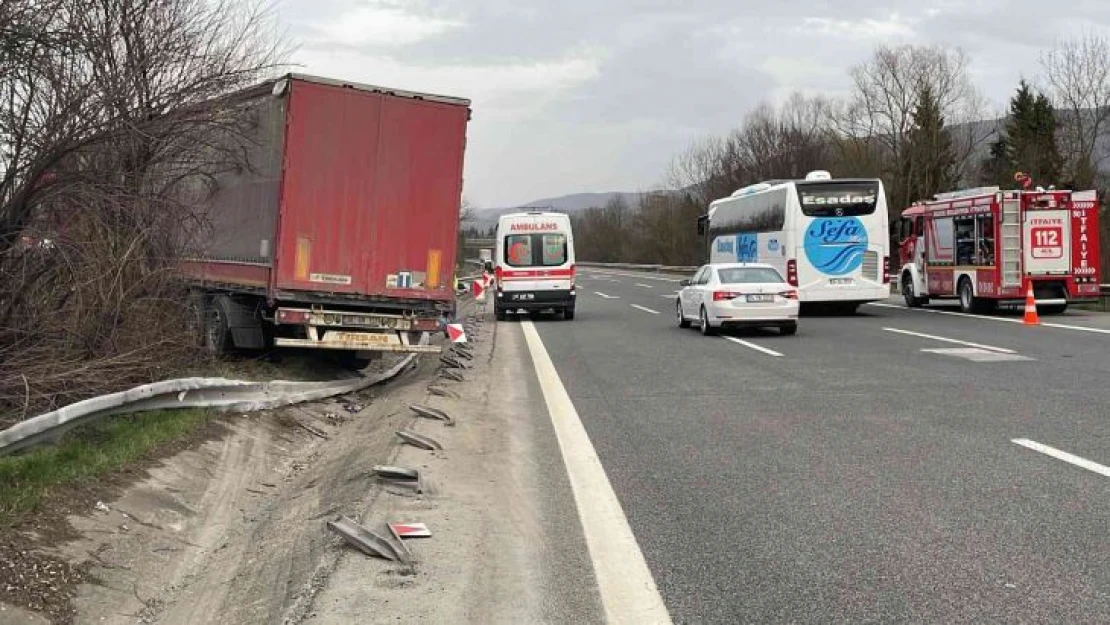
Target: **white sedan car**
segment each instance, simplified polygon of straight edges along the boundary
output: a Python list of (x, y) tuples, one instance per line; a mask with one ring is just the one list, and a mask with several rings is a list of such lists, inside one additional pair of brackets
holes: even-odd
[(720, 263), (703, 265), (691, 279), (682, 280), (676, 306), (678, 325), (683, 328), (690, 327), (692, 321), (697, 323), (703, 335), (713, 335), (719, 328), (740, 327), (777, 327), (785, 335), (796, 334), (799, 309), (796, 288), (788, 284), (773, 266), (759, 263)]

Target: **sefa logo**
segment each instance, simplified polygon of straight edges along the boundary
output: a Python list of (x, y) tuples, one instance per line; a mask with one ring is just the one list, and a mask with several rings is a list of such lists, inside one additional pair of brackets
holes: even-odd
[(867, 231), (859, 219), (852, 217), (816, 218), (807, 229), (804, 240), (804, 250), (807, 258), (818, 271), (830, 275), (845, 275), (861, 267), (868, 243)]
[(736, 256), (737, 262), (753, 262), (757, 260), (758, 254), (758, 240), (756, 234), (748, 234), (747, 233), (737, 235), (736, 240)]

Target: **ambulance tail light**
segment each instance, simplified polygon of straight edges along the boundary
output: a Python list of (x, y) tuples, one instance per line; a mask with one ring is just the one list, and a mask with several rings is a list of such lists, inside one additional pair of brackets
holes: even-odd
[(787, 282), (792, 286), (798, 287), (797, 264), (796, 259), (789, 259), (786, 266), (787, 272)]
[(888, 285), (891, 281), (890, 268), (890, 256), (883, 256), (883, 283)]
[(569, 268), (570, 273), (569, 277), (570, 285), (570, 290), (574, 290), (576, 286), (576, 266), (572, 264)]

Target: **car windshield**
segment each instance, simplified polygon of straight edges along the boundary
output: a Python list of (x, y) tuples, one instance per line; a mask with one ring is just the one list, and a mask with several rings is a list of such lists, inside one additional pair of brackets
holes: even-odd
[(750, 268), (724, 268), (717, 270), (722, 284), (778, 283), (783, 281), (781, 275), (775, 269), (767, 267), (754, 267)]

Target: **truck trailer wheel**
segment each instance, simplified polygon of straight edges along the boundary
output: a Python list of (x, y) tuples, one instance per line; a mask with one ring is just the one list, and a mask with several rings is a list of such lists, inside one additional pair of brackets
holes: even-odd
[(204, 346), (211, 354), (218, 357), (226, 355), (230, 348), (230, 331), (227, 318), (223, 308), (218, 301), (222, 295), (208, 299), (205, 306), (205, 323)]

